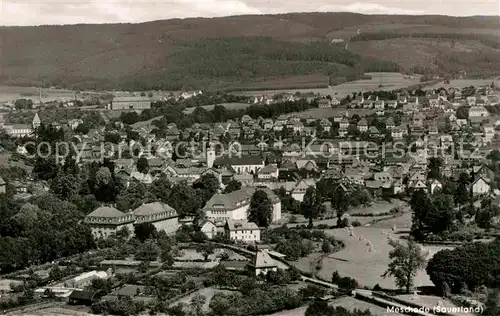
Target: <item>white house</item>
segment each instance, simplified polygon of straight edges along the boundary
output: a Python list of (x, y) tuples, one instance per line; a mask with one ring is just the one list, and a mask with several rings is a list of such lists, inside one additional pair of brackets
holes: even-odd
[(300, 202), (302, 202), (307, 189), (311, 186), (315, 186), (315, 184), (314, 180), (310, 179), (301, 179), (303, 180), (299, 180), (293, 188), (291, 192), (291, 197)]
[(473, 182), (472, 187), (472, 191), (473, 195), (480, 195), (489, 193), (491, 188), (489, 182), (486, 180), (481, 176), (480, 176)]
[(348, 128), (350, 123), (349, 122), (348, 118), (344, 117), (341, 121), (339, 125), (340, 129), (346, 129)]
[(248, 243), (256, 243), (260, 242), (260, 229), (255, 223), (246, 221), (247, 220), (234, 221), (231, 219), (227, 219), (224, 229), (225, 234), (230, 240), (243, 242)]
[(263, 274), (261, 275), (266, 275), (270, 271), (277, 271), (278, 267), (278, 265), (276, 261), (270, 257), (270, 255), (265, 251), (261, 250), (257, 252), (255, 257), (253, 261), (248, 265), (249, 270), (254, 274), (257, 276)]
[(208, 239), (213, 239), (217, 234), (217, 228), (216, 224), (212, 221), (208, 220), (204, 220), (201, 224), (201, 232), (205, 234), (206, 235)]
[(363, 118), (358, 122), (357, 127), (359, 131), (359, 132), (363, 133), (368, 131), (368, 124), (366, 119), (364, 118)]
[(277, 179), (279, 175), (279, 170), (276, 165), (275, 165), (271, 164), (273, 165), (268, 165), (259, 170), (257, 176), (259, 180), (263, 180), (267, 179), (269, 180), (273, 179)]
[(215, 194), (206, 204), (203, 210), (206, 218), (215, 222), (224, 222), (230, 219), (234, 221), (243, 220), (247, 220), (247, 214), (252, 196), (258, 190), (263, 190), (271, 201), (273, 210), (272, 222), (278, 222), (281, 218), (281, 199), (271, 190), (267, 188), (260, 188), (246, 187), (226, 194)]
[(481, 106), (471, 106), (469, 109), (469, 117), (484, 117), (489, 116), (489, 112), (483, 107)]

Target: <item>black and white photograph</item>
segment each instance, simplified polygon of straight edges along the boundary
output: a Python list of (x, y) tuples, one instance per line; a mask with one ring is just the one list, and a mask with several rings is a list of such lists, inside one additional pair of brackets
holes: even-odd
[(0, 0), (0, 316), (431, 316), (500, 316), (500, 0), (308, 0)]

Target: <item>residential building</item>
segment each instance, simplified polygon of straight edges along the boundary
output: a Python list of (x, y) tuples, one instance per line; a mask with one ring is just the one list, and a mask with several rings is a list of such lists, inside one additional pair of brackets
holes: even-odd
[(331, 108), (331, 101), (329, 99), (323, 98), (325, 99), (320, 99), (318, 102), (318, 107), (321, 108)]
[(403, 132), (401, 128), (397, 126), (398, 127), (393, 128), (391, 132), (391, 137), (395, 140), (399, 140), (403, 138)]
[(257, 176), (259, 180), (265, 180), (265, 179), (269, 180), (273, 179), (277, 179), (279, 175), (279, 170), (276, 165), (272, 164), (273, 165), (268, 165), (264, 167), (258, 171)]
[(387, 107), (390, 108), (397, 108), (398, 104), (397, 100), (390, 100), (388, 101), (387, 102)]
[(262, 275), (267, 275), (268, 272), (273, 271), (277, 271), (278, 265), (276, 261), (270, 257), (267, 251), (259, 250), (256, 255), (253, 261), (248, 265), (249, 271), (253, 274), (257, 276)]
[(229, 239), (233, 241), (237, 241), (247, 243), (256, 243), (260, 242), (260, 229), (255, 223), (244, 220), (235, 221), (231, 219), (227, 219), (224, 229), (225, 234)]
[(366, 119), (364, 118), (363, 118), (358, 122), (357, 127), (359, 131), (359, 132), (363, 133), (368, 131), (368, 124)]
[(382, 110), (385, 108), (385, 101), (383, 100), (376, 100), (374, 103), (374, 105), (375, 109)]
[(320, 125), (321, 127), (324, 132), (330, 132), (332, 124), (328, 119), (324, 118), (322, 120), (321, 118)]
[(201, 232), (205, 234), (206, 235), (208, 239), (213, 239), (217, 234), (217, 227), (215, 223), (213, 221), (209, 220), (204, 220), (201, 224)]
[(311, 186), (315, 186), (315, 184), (314, 180), (310, 179), (304, 179), (300, 180), (296, 183), (291, 191), (291, 197), (300, 202), (302, 202), (307, 189)]
[(342, 120), (341, 120), (339, 125), (340, 129), (347, 129), (349, 127), (350, 123), (347, 117), (343, 117)]
[(20, 137), (30, 136), (32, 134), (33, 130), (31, 126), (27, 124), (13, 124), (11, 125), (4, 125), (3, 127), (6, 133), (15, 138)]
[(471, 106), (469, 109), (469, 118), (476, 117), (484, 117), (489, 116), (489, 113), (484, 107), (480, 106)]
[(489, 181), (487, 181), (484, 177), (480, 176), (476, 178), (476, 179), (472, 184), (472, 191), (473, 195), (482, 195), (487, 194), (490, 192), (491, 188)]

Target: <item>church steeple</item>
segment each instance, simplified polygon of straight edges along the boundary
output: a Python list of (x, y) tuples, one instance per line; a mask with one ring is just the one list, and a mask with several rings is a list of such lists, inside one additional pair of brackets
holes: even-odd
[(35, 113), (35, 115), (32, 122), (32, 126), (35, 130), (37, 128), (41, 125), (41, 121), (38, 115), (38, 113)]

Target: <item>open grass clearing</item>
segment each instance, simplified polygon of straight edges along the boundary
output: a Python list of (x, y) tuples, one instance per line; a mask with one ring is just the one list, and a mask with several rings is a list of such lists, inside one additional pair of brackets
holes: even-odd
[[(363, 286), (367, 286), (372, 287), (378, 284), (384, 288), (391, 289), (396, 288), (393, 278), (383, 278), (382, 275), (387, 269), (389, 261), (388, 255), (392, 247), (389, 246), (387, 236), (391, 236), (395, 239), (400, 238), (389, 229), (384, 229), (369, 227), (354, 227), (354, 236), (350, 236), (350, 233), (343, 229), (337, 229), (325, 230), (325, 233), (343, 241), (347, 247), (324, 258), (322, 266), (318, 273), (319, 277), (326, 280), (330, 280), (333, 272), (337, 270), (341, 276), (347, 276), (355, 279)], [(300, 259), (295, 263), (296, 267), (304, 271), (311, 272), (314, 267), (312, 264), (319, 255), (316, 253)], [(415, 281), (415, 286), (431, 286), (433, 285), (425, 271), (419, 271)], [(442, 249), (449, 249), (452, 247), (431, 246), (433, 247), (424, 247), (431, 255)], [(374, 251), (371, 252), (367, 242), (370, 242)]]

